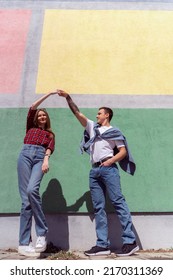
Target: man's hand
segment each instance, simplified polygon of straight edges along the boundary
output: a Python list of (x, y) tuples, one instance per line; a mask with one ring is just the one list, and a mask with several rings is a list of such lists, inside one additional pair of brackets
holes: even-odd
[(101, 166), (110, 166), (115, 163), (115, 162), (114, 158), (110, 158), (112, 159), (109, 159), (104, 162), (99, 165)]
[(100, 164), (102, 165), (99, 166), (110, 166), (115, 163), (120, 161), (124, 158), (126, 157), (127, 153), (125, 146), (120, 147), (118, 148), (119, 152), (114, 156), (106, 161)]
[(59, 96), (67, 98), (68, 94), (69, 93), (64, 92), (66, 91), (60, 90), (57, 89), (57, 93)]

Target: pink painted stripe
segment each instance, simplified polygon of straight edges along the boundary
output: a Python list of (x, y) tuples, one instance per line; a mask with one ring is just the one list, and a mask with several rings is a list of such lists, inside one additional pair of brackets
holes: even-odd
[(32, 11), (30, 10), (0, 10), (0, 93), (17, 93), (19, 90), (21, 80), (21, 76), (24, 59), (24, 56), (26, 47), (26, 43), (30, 20)]

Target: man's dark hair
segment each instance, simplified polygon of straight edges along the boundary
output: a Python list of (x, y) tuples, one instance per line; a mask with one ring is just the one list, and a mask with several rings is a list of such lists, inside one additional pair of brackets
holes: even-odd
[(105, 112), (106, 113), (110, 114), (109, 115), (109, 120), (110, 122), (113, 116), (113, 112), (111, 108), (107, 107), (100, 107), (99, 110), (103, 109)]

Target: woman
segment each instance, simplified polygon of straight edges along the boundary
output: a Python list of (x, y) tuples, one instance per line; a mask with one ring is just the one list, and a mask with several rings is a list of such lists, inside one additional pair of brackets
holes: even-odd
[[(51, 129), (49, 116), (45, 109), (36, 109), (46, 98), (55, 93), (48, 93), (33, 103), (28, 112), (26, 128), (26, 134), (24, 140), (24, 145), (19, 156), (17, 169), (18, 173), (18, 178), (19, 190), (22, 202), (20, 218), (19, 243), (18, 252), (23, 255), (30, 256), (39, 256), (40, 252), (45, 251), (47, 246), (46, 235), (48, 229), (43, 211), (42, 210), (42, 205), (39, 192), (40, 184), (44, 174), (49, 171), (49, 156), (53, 153), (55, 144), (55, 136)], [(32, 222), (32, 218), (34, 216), (37, 239), (35, 248), (33, 247), (31, 234)]]

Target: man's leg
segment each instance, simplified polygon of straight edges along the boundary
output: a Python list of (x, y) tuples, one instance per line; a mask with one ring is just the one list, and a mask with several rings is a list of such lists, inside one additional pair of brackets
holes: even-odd
[(121, 191), (120, 178), (118, 169), (116, 165), (114, 163), (114, 165), (107, 167), (103, 167), (102, 170), (102, 178), (105, 185), (110, 199), (113, 205), (121, 223), (123, 232), (122, 236), (123, 240), (123, 247), (124, 255), (129, 255), (133, 253), (138, 250), (139, 250), (139, 248), (136, 244), (136, 238), (132, 228), (133, 227), (132, 222), (132, 220), (130, 212), (124, 197)]
[(99, 178), (99, 168), (92, 168), (90, 172), (90, 188), (93, 205), (95, 217), (96, 231), (97, 237), (97, 241), (96, 245), (102, 247), (109, 247), (108, 236), (108, 232), (107, 217), (105, 209), (105, 192), (106, 190), (104, 186), (101, 182)]
[(89, 256), (92, 255), (108, 255), (110, 254), (108, 237), (108, 235), (107, 216), (105, 210), (105, 189), (104, 185), (100, 182), (99, 177), (100, 177), (99, 172), (99, 168), (92, 168), (90, 172), (90, 190), (94, 209), (95, 219), (95, 223), (97, 239), (96, 246), (92, 247), (90, 250), (86, 251), (85, 250), (85, 254)]

